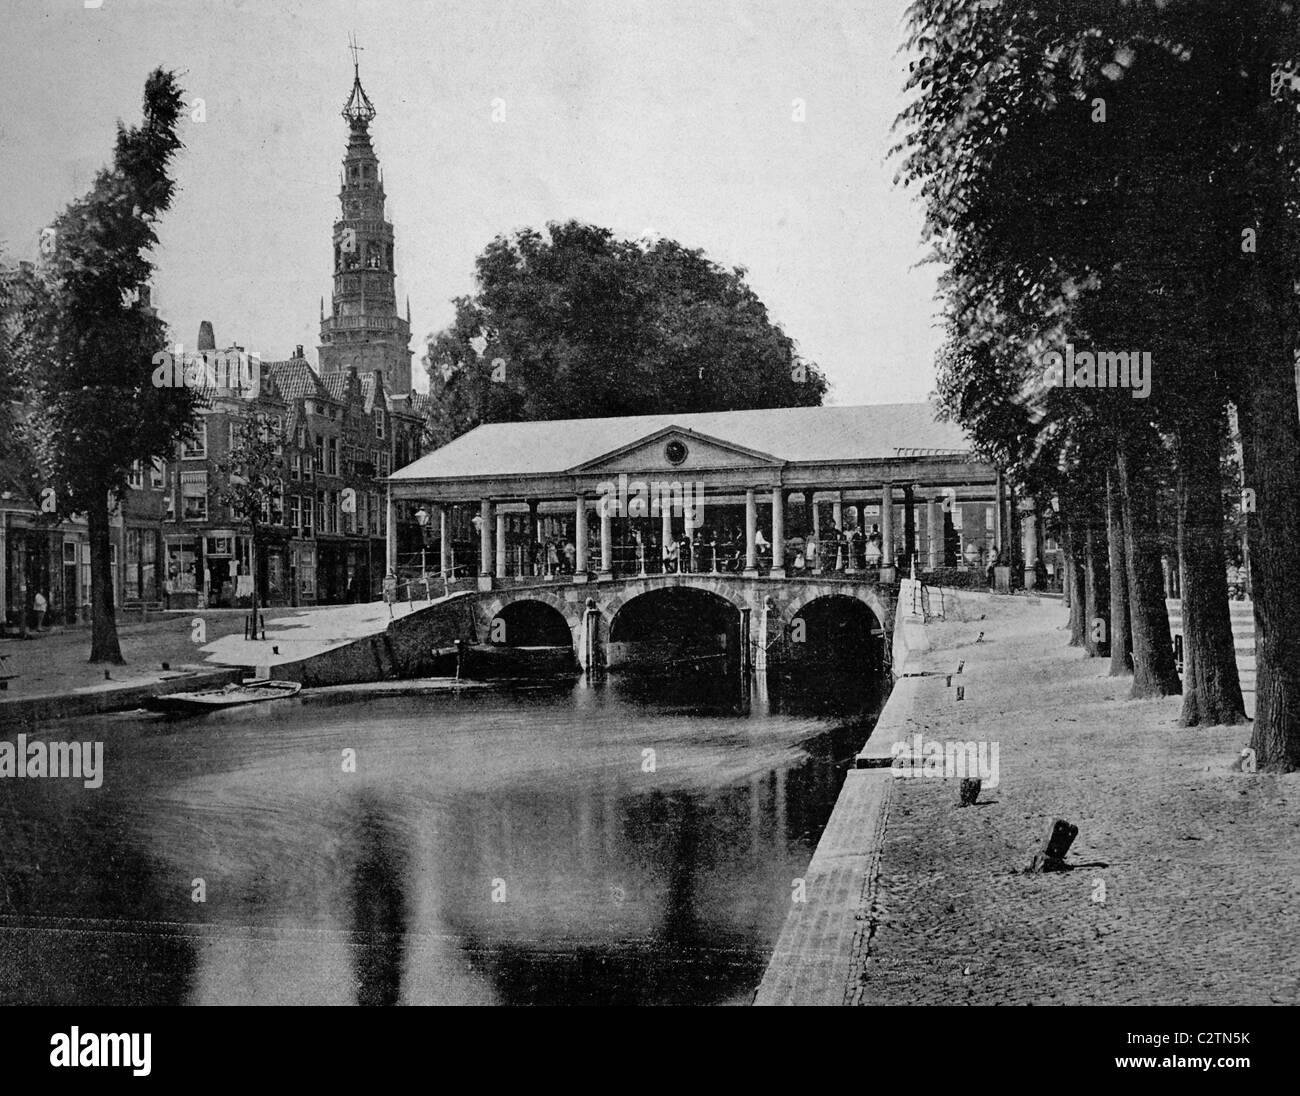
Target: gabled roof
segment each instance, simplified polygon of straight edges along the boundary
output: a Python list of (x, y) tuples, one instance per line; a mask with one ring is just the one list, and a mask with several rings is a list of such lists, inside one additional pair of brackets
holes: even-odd
[(957, 425), (938, 421), (929, 402), (838, 407), (809, 407), (491, 424), (482, 425), (396, 472), (393, 480), (406, 480), (566, 473), (673, 427), (787, 462), (838, 462), (887, 459), (914, 454), (918, 450), (942, 453), (965, 453), (971, 446)]
[(285, 399), (290, 401), (305, 398), (333, 400), (334, 399), (305, 359), (294, 358), (286, 360), (266, 363), (269, 367), (276, 384)]

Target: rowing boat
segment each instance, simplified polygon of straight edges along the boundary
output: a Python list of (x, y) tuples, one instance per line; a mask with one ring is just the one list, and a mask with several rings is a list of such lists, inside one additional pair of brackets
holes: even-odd
[(264, 679), (258, 679), (227, 685), (223, 688), (189, 691), (151, 697), (145, 702), (148, 708), (158, 711), (194, 714), (230, 707), (296, 696), (303, 686), (298, 682)]

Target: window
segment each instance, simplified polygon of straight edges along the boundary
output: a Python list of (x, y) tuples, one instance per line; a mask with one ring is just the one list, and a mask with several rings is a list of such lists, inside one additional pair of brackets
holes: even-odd
[(315, 557), (314, 550), (310, 548), (301, 548), (295, 552), (300, 593), (307, 597), (315, 597)]
[(300, 449), (307, 448), (306, 432), (304, 427), (300, 425), (296, 428), (295, 439), (296, 447)]
[(282, 420), (278, 417), (273, 417), (268, 420), (269, 429), (271, 433), (271, 437), (274, 441), (274, 453), (277, 457), (282, 454), (283, 450), (282, 433), (283, 429)]
[(207, 423), (205, 419), (198, 426), (195, 438), (183, 443), (181, 455), (182, 459), (195, 459), (206, 458), (207, 452)]
[(193, 592), (197, 589), (198, 540), (168, 537), (166, 545), (167, 559), (167, 576), (173, 592)]
[(376, 408), (374, 415), (375, 433), (375, 438), (382, 439), (385, 437), (384, 413)]
[(171, 522), (176, 521), (175, 504), (176, 506), (175, 491), (175, 479), (174, 475), (168, 485), (165, 497), (166, 505), (166, 521)]
[(390, 473), (390, 459), (388, 451), (383, 451), (380, 455), (380, 476), (388, 476)]
[(156, 458), (151, 462), (150, 469), (150, 487), (154, 489), (162, 489), (165, 483), (165, 462), (160, 458)]
[(273, 495), (272, 502), (272, 513), (271, 518), (272, 524), (282, 526), (284, 525), (285, 506), (285, 486), (283, 481), (280, 481), (278, 492)]
[(379, 496), (375, 493), (369, 493), (369, 530), (372, 535), (379, 535), (380, 510), (379, 503)]
[(292, 458), (290, 475), (292, 481), (299, 481), (302, 473), (302, 455), (299, 453), (294, 453)]
[(182, 515), (184, 521), (206, 521), (208, 515), (207, 472), (188, 472), (181, 475)]
[(315, 438), (315, 445), (314, 449), (315, 453), (314, 468), (317, 471), (324, 471), (325, 467), (324, 454), (324, 438), (319, 435)]
[(298, 495), (293, 495), (290, 500), (291, 504), (291, 526), (295, 532), (301, 530), (302, 526), (302, 516), (301, 497)]
[(143, 467), (141, 461), (134, 461), (130, 467), (128, 474), (128, 486), (133, 489), (143, 489), (144, 485), (144, 480)]
[(338, 476), (338, 439), (330, 436), (327, 440), (326, 465), (326, 474), (332, 476)]
[(313, 495), (306, 495), (302, 497), (303, 508), (302, 511), (302, 527), (304, 536), (312, 536), (315, 501)]
[(141, 530), (128, 528), (126, 532), (126, 566), (124, 578), (124, 598), (128, 600), (135, 600), (140, 598), (140, 587), (139, 568), (141, 560)]

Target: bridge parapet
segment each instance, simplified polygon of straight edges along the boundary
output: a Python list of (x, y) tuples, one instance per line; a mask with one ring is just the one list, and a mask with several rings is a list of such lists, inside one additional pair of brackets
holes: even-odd
[(599, 615), (602, 633), (607, 636), (619, 612), (635, 598), (659, 589), (688, 588), (710, 593), (731, 603), (739, 611), (748, 610), (755, 622), (767, 607), (769, 636), (787, 628), (805, 605), (824, 597), (848, 597), (865, 603), (881, 626), (888, 644), (892, 636), (897, 598), (897, 584), (885, 585), (853, 575), (842, 574), (787, 578), (687, 572), (633, 577), (596, 582), (577, 583), (542, 579), (467, 596), (474, 598), (474, 611), (480, 636), (490, 636), (492, 621), (511, 605), (523, 601), (537, 601), (549, 605), (563, 616), (570, 629), (576, 651), (581, 640), (583, 617), (589, 601)]

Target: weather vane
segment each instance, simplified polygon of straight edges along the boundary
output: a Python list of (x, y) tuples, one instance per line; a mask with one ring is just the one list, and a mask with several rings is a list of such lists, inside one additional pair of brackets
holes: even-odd
[(354, 83), (352, 91), (342, 113), (344, 118), (353, 126), (363, 128), (375, 117), (376, 112), (361, 86), (359, 76), (359, 54), (364, 48), (357, 45), (354, 33), (349, 33), (349, 47), (354, 63)]

